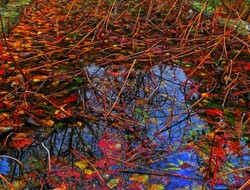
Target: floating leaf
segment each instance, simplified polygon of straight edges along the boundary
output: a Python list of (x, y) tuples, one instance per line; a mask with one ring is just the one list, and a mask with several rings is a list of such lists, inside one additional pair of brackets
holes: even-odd
[(19, 189), (24, 189), (26, 185), (27, 181), (28, 180), (23, 179), (23, 180), (14, 181), (12, 184), (11, 188), (8, 188), (12, 190)]
[(202, 92), (201, 97), (205, 98), (209, 98), (209, 94), (207, 93), (203, 93)]
[(34, 76), (32, 79), (33, 82), (35, 83), (40, 82), (48, 78), (48, 76), (44, 75), (40, 76)]
[(119, 182), (120, 179), (118, 178), (114, 178), (116, 179), (112, 179), (106, 184), (110, 187), (108, 188), (113, 188), (117, 186)]
[(4, 69), (0, 69), (0, 75), (2, 75), (6, 72), (5, 71)]
[(92, 174), (96, 173), (96, 172), (90, 169), (85, 169), (84, 172), (84, 174), (88, 175), (92, 175)]
[(164, 169), (168, 171), (170, 170), (173, 171), (177, 171), (182, 169), (175, 167), (171, 167), (169, 168)]
[(137, 181), (137, 182), (145, 184), (149, 179), (148, 175), (140, 175), (136, 173), (134, 174), (132, 174), (129, 179), (131, 181)]
[(82, 170), (86, 169), (88, 166), (88, 162), (85, 160), (81, 160), (76, 162), (75, 163), (76, 167), (77, 166)]
[(223, 114), (221, 110), (215, 109), (205, 109), (206, 114), (212, 116), (218, 117), (222, 118), (223, 116)]
[(14, 130), (14, 127), (12, 126), (0, 126), (0, 134), (6, 133)]
[(74, 94), (70, 96), (65, 100), (63, 101), (67, 103), (78, 101), (76, 100), (78, 100), (78, 96)]
[(176, 164), (172, 163), (168, 163), (167, 166), (168, 167), (164, 170), (169, 170), (174, 171), (181, 170)]
[(150, 188), (150, 190), (164, 190), (165, 189), (163, 185), (161, 184), (152, 184)]
[(44, 125), (47, 127), (52, 127), (54, 125), (54, 121), (52, 120), (45, 121), (47, 120), (42, 120)]
[(33, 140), (35, 139), (28, 138), (24, 138), (14, 137), (12, 142), (11, 143), (11, 147), (15, 148), (19, 150), (22, 148), (24, 148), (28, 146), (35, 141)]

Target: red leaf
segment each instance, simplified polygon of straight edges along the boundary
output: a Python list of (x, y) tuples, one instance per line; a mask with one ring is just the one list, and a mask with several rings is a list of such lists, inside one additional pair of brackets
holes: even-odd
[(1, 101), (0, 104), (0, 108), (4, 107), (4, 105)]
[(22, 148), (24, 148), (28, 146), (29, 145), (34, 142), (34, 140), (29, 138), (15, 138), (11, 143), (11, 145), (13, 148), (17, 148), (19, 150)]
[(5, 73), (4, 69), (0, 69), (0, 75), (3, 75)]
[(223, 116), (223, 114), (221, 110), (215, 109), (205, 109), (206, 114), (208, 115), (217, 117), (222, 118)]
[(3, 56), (2, 54), (1, 58), (2, 60), (7, 61), (11, 61), (13, 59), (9, 56)]
[(72, 95), (70, 96), (65, 100), (63, 101), (67, 103), (73, 102), (78, 100), (78, 96), (76, 95)]

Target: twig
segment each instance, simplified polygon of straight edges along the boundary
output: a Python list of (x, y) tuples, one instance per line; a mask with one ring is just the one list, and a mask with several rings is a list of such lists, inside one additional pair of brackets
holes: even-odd
[(0, 173), (0, 178), (7, 183), (8, 186), (12, 187), (12, 184), (1, 174)]
[(45, 147), (44, 143), (41, 143), (41, 144), (46, 151), (47, 151), (48, 157), (48, 168), (49, 174), (52, 170), (51, 169), (51, 160), (50, 153), (46, 146)]
[(66, 21), (74, 5), (76, 0), (74, 0), (71, 5), (68, 12), (67, 11), (67, 15), (65, 16), (64, 23)]
[(250, 178), (245, 184), (242, 184), (244, 185), (240, 187), (239, 190), (242, 190), (249, 186), (250, 182)]
[(137, 61), (136, 58), (131, 66), (129, 71), (127, 75), (121, 88), (116, 98), (116, 99), (108, 113), (106, 115), (106, 119), (108, 117), (114, 108), (119, 99), (122, 92), (124, 88), (131, 73), (134, 66)]
[[(172, 120), (167, 123), (163, 128), (156, 133), (156, 135), (157, 135), (169, 129), (170, 125), (175, 121), (180, 118), (183, 114), (187, 112), (191, 109), (201, 101), (205, 98), (203, 97), (202, 97), (199, 99), (193, 104), (188, 108), (187, 109), (183, 111)], [(212, 89), (208, 92), (208, 94), (212, 92), (216, 86), (217, 84), (216, 82)]]
[(104, 184), (105, 186), (109, 188), (107, 184), (99, 172), (96, 168), (87, 158), (87, 157), (82, 154), (81, 154), (77, 151), (73, 149), (69, 150), (74, 153), (73, 154), (80, 156), (82, 158), (87, 161), (90, 166), (94, 169), (97, 175)]
[(250, 170), (250, 166), (242, 168), (241, 168), (234, 170), (231, 171), (217, 176), (215, 177), (217, 178), (228, 175), (234, 173), (241, 171), (243, 171)]
[(51, 101), (43, 95), (35, 92), (29, 91), (25, 91), (25, 93), (28, 93), (33, 94), (37, 96), (42, 98), (51, 104), (55, 107), (57, 108), (68, 116), (73, 116), (65, 110), (64, 109), (64, 108), (57, 105)]
[(19, 164), (21, 165), (19, 166), (23, 166), (21, 167), (25, 168), (23, 164), (17, 159), (13, 157), (6, 155), (0, 155), (0, 158), (7, 158), (11, 159), (15, 161)]

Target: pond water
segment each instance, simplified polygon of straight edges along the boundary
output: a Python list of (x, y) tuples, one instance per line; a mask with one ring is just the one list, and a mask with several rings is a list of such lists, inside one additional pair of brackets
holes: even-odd
[[(211, 2), (198, 3), (170, 1), (94, 1), (49, 1), (35, 1), (26, 8), (16, 27), (9, 31), (9, 24), (14, 25), (21, 7), (30, 0), (10, 4), (0, 10), (4, 18), (3, 24), (6, 34), (0, 45), (1, 52), (0, 85), (0, 189), (136, 189), (148, 189), (152, 190), (171, 189), (238, 189), (249, 179), (250, 109), (249, 38), (242, 33), (241, 29), (230, 28), (227, 21), (238, 22), (238, 15), (232, 21), (229, 14), (224, 23), (219, 12), (218, 19), (202, 10), (213, 8), (220, 10)], [(244, 23), (243, 31), (247, 31)]]
[[(82, 69), (83, 76), (77, 78), (74, 83), (80, 82), (78, 88), (71, 89), (72, 94), (77, 95), (77, 99), (68, 102), (74, 111), (73, 117), (68, 117), (58, 113), (54, 127), (37, 127), (30, 122), (26, 123), (26, 129), (35, 141), (28, 147), (19, 151), (8, 149), (1, 153), (18, 159), (20, 163), (9, 157), (1, 156), (1, 175), (14, 174), (12, 180), (23, 185), (24, 189), (31, 187), (41, 188), (41, 184), (46, 189), (55, 188), (61, 185), (62, 180), (66, 186), (72, 185), (72, 189), (78, 189), (83, 186), (90, 189), (96, 188), (101, 189), (109, 188), (120, 189), (127, 187), (133, 189), (148, 189), (158, 186), (167, 189), (195, 189), (210, 188), (211, 181), (204, 180), (209, 155), (204, 155), (199, 149), (207, 149), (206, 144), (195, 144), (196, 139), (198, 143), (199, 137), (209, 132), (207, 123), (192, 109), (192, 104), (188, 101), (187, 97), (193, 100), (199, 98), (197, 91), (191, 94), (193, 87), (191, 83), (184, 85), (186, 76), (182, 69), (175, 66), (159, 65), (141, 68), (135, 64), (117, 66), (113, 65), (106, 67), (88, 66)], [(240, 164), (235, 156), (232, 163), (243, 166), (248, 166), (246, 156)], [(221, 181), (215, 187), (220, 189), (227, 188), (227, 184)], [(108, 187), (104, 185), (102, 179), (107, 183)], [(232, 184), (237, 183), (232, 178)]]

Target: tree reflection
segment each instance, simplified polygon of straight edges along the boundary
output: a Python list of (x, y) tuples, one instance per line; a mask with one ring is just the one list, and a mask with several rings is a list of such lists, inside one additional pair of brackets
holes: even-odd
[[(181, 113), (188, 107), (185, 103), (185, 95), (182, 91), (182, 83), (186, 78), (181, 69), (162, 65), (147, 67), (143, 70), (136, 67), (131, 69), (131, 65), (125, 65), (115, 69), (112, 65), (104, 68), (93, 66), (86, 67), (83, 77), (87, 82), (76, 90), (78, 94), (78, 101), (71, 103), (71, 107), (76, 107), (77, 111), (71, 117), (59, 118), (53, 131), (49, 130), (34, 133), (36, 141), (27, 149), (21, 151), (19, 158), (34, 177), (37, 184), (40, 177), (44, 175), (42, 184), (55, 187), (63, 183), (72, 183), (78, 187), (82, 185), (92, 188), (97, 185), (105, 188), (111, 179), (119, 179), (118, 187), (126, 187), (135, 185), (150, 186), (155, 181), (166, 186), (170, 182), (162, 176), (173, 176), (187, 178), (194, 177), (191, 175), (179, 174), (174, 171), (180, 171), (183, 164), (191, 171), (197, 167), (191, 151), (185, 150), (187, 142), (185, 140), (187, 133), (197, 120), (193, 113)], [(150, 176), (146, 181), (139, 182), (140, 175)], [(174, 119), (166, 130), (159, 132), (166, 124)], [(51, 161), (52, 171), (48, 173), (48, 157)], [(78, 161), (82, 161), (84, 166), (79, 168), (74, 164)], [(49, 150), (49, 156), (41, 145), (42, 141)], [(171, 160), (174, 156), (181, 160), (186, 157), (180, 164), (177, 160)], [(64, 178), (60, 172), (66, 172), (70, 172)], [(131, 70), (130, 76), (126, 77), (130, 68)], [(86, 180), (78, 181), (79, 177)], [(178, 115), (179, 119), (174, 120)], [(40, 174), (35, 175), (34, 171)]]

